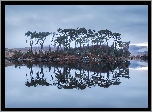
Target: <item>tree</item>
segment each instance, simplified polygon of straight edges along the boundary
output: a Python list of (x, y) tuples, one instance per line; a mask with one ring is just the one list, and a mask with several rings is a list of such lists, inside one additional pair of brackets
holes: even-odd
[[(27, 31), (29, 32), (25, 33), (25, 36), (30, 37), (30, 41), (31, 51), (33, 54), (32, 48), (34, 39), (36, 42), (35, 46), (36, 44), (40, 44), (41, 48), (41, 52), (42, 51), (44, 42), (47, 36), (51, 34), (52, 33), (46, 32), (41, 32), (37, 33), (36, 31), (34, 32)], [(27, 39), (26, 42), (27, 44)], [(53, 32), (53, 34), (54, 34), (54, 33)]]
[[(29, 31), (26, 33), (25, 32), (25, 36), (29, 37), (30, 35), (30, 40), (31, 52), (32, 50), (33, 40), (34, 36), (33, 38), (33, 33)], [(27, 44), (27, 40), (26, 38), (26, 42)]]
[(115, 44), (115, 48), (116, 50), (117, 42), (117, 41), (121, 39), (120, 36), (122, 34), (117, 33), (113, 33), (112, 36), (113, 39), (114, 37)]
[(52, 33), (46, 32), (41, 32), (37, 33), (35, 31), (33, 35), (34, 36), (36, 43), (35, 45), (39, 43), (41, 46), (41, 51), (43, 49), (43, 45), (45, 40), (47, 36), (51, 34)]

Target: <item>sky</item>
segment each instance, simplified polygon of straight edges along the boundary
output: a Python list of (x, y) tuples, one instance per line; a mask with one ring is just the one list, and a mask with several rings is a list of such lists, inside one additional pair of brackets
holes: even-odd
[[(6, 5), (5, 8), (5, 48), (19, 48), (30, 47), (30, 45), (29, 40), (26, 44), (26, 38), (25, 33), (29, 31), (34, 32), (34, 31), (39, 32), (57, 32), (58, 27), (59, 28), (64, 29), (72, 28), (74, 29), (84, 27), (84, 28), (98, 31), (107, 29), (113, 32), (117, 32), (121, 34), (121, 41), (126, 42), (130, 41), (130, 44), (137, 45), (142, 45), (144, 44), (148, 46), (148, 6), (146, 5)], [(49, 45), (51, 41), (52, 35), (49, 35), (44, 43), (44, 47)], [(40, 47), (40, 44), (35, 46)]]

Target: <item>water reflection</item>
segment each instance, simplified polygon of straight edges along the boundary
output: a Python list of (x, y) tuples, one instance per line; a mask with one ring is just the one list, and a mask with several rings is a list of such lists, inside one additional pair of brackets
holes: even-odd
[[(32, 68), (30, 73), (31, 79), (29, 82), (27, 78), (27, 81), (25, 85), (29, 87), (32, 86), (37, 87), (35, 86), (40, 85), (45, 86), (43, 85), (49, 86), (50, 85), (46, 80), (44, 77), (43, 68), (41, 68), (41, 72), (39, 74), (39, 70), (36, 74), (36, 75), (35, 79), (32, 75), (33, 73)], [(40, 78), (41, 73), (42, 75)], [(26, 75), (27, 77), (27, 74)]]
[[(55, 86), (59, 89), (74, 89), (82, 90), (88, 87), (89, 88), (96, 86), (107, 88), (112, 85), (118, 85), (121, 83), (120, 78), (121, 77), (128, 78), (129, 80), (129, 69), (130, 61), (125, 61), (121, 62), (106, 63), (90, 64), (83, 63), (73, 64), (63, 64), (55, 63), (51, 64), (45, 63), (38, 63), (26, 62), (28, 63), (15, 62), (15, 68), (25, 65), (26, 67), (30, 69), (30, 73), (26, 73), (27, 80), (25, 83), (26, 86), (30, 87), (32, 86), (37, 87), (38, 85), (45, 86)], [(44, 68), (48, 68), (50, 77), (49, 80), (45, 77), (46, 72), (44, 72)], [(39, 69), (34, 72), (36, 73), (33, 72), (33, 68), (37, 67)], [(27, 77), (31, 76), (30, 77), (30, 78)]]

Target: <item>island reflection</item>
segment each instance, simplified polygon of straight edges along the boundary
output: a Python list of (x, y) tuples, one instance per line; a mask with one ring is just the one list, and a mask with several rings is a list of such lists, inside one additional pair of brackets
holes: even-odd
[[(26, 73), (26, 77), (30, 76), (30, 80), (28, 77), (26, 83), (24, 84), (28, 87), (32, 87), (30, 86), (37, 87), (38, 85), (45, 86), (57, 86), (58, 89), (73, 89), (75, 88), (79, 90), (82, 90), (88, 87), (90, 88), (96, 86), (107, 88), (112, 85), (118, 85), (122, 82), (120, 82), (120, 77), (124, 77), (129, 79), (129, 69), (130, 61), (119, 61), (111, 63), (101, 63), (91, 64), (87, 63), (67, 64), (61, 64), (57, 63), (49, 64), (45, 62), (34, 63), (28, 62), (17, 62), (17, 60), (14, 64), (16, 69), (19, 65), (19, 68), (24, 65), (25, 66), (30, 69), (30, 74)], [(53, 71), (53, 74), (50, 74), (50, 81), (47, 81), (45, 77), (44, 70), (46, 67), (49, 69), (49, 73), (51, 71)], [(39, 70), (36, 71), (36, 73), (33, 73), (33, 67), (39, 67)]]

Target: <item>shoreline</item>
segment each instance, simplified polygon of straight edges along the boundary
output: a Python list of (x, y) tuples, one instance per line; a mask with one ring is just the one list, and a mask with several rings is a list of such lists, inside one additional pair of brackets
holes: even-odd
[(5, 59), (5, 67), (15, 65), (9, 61)]

